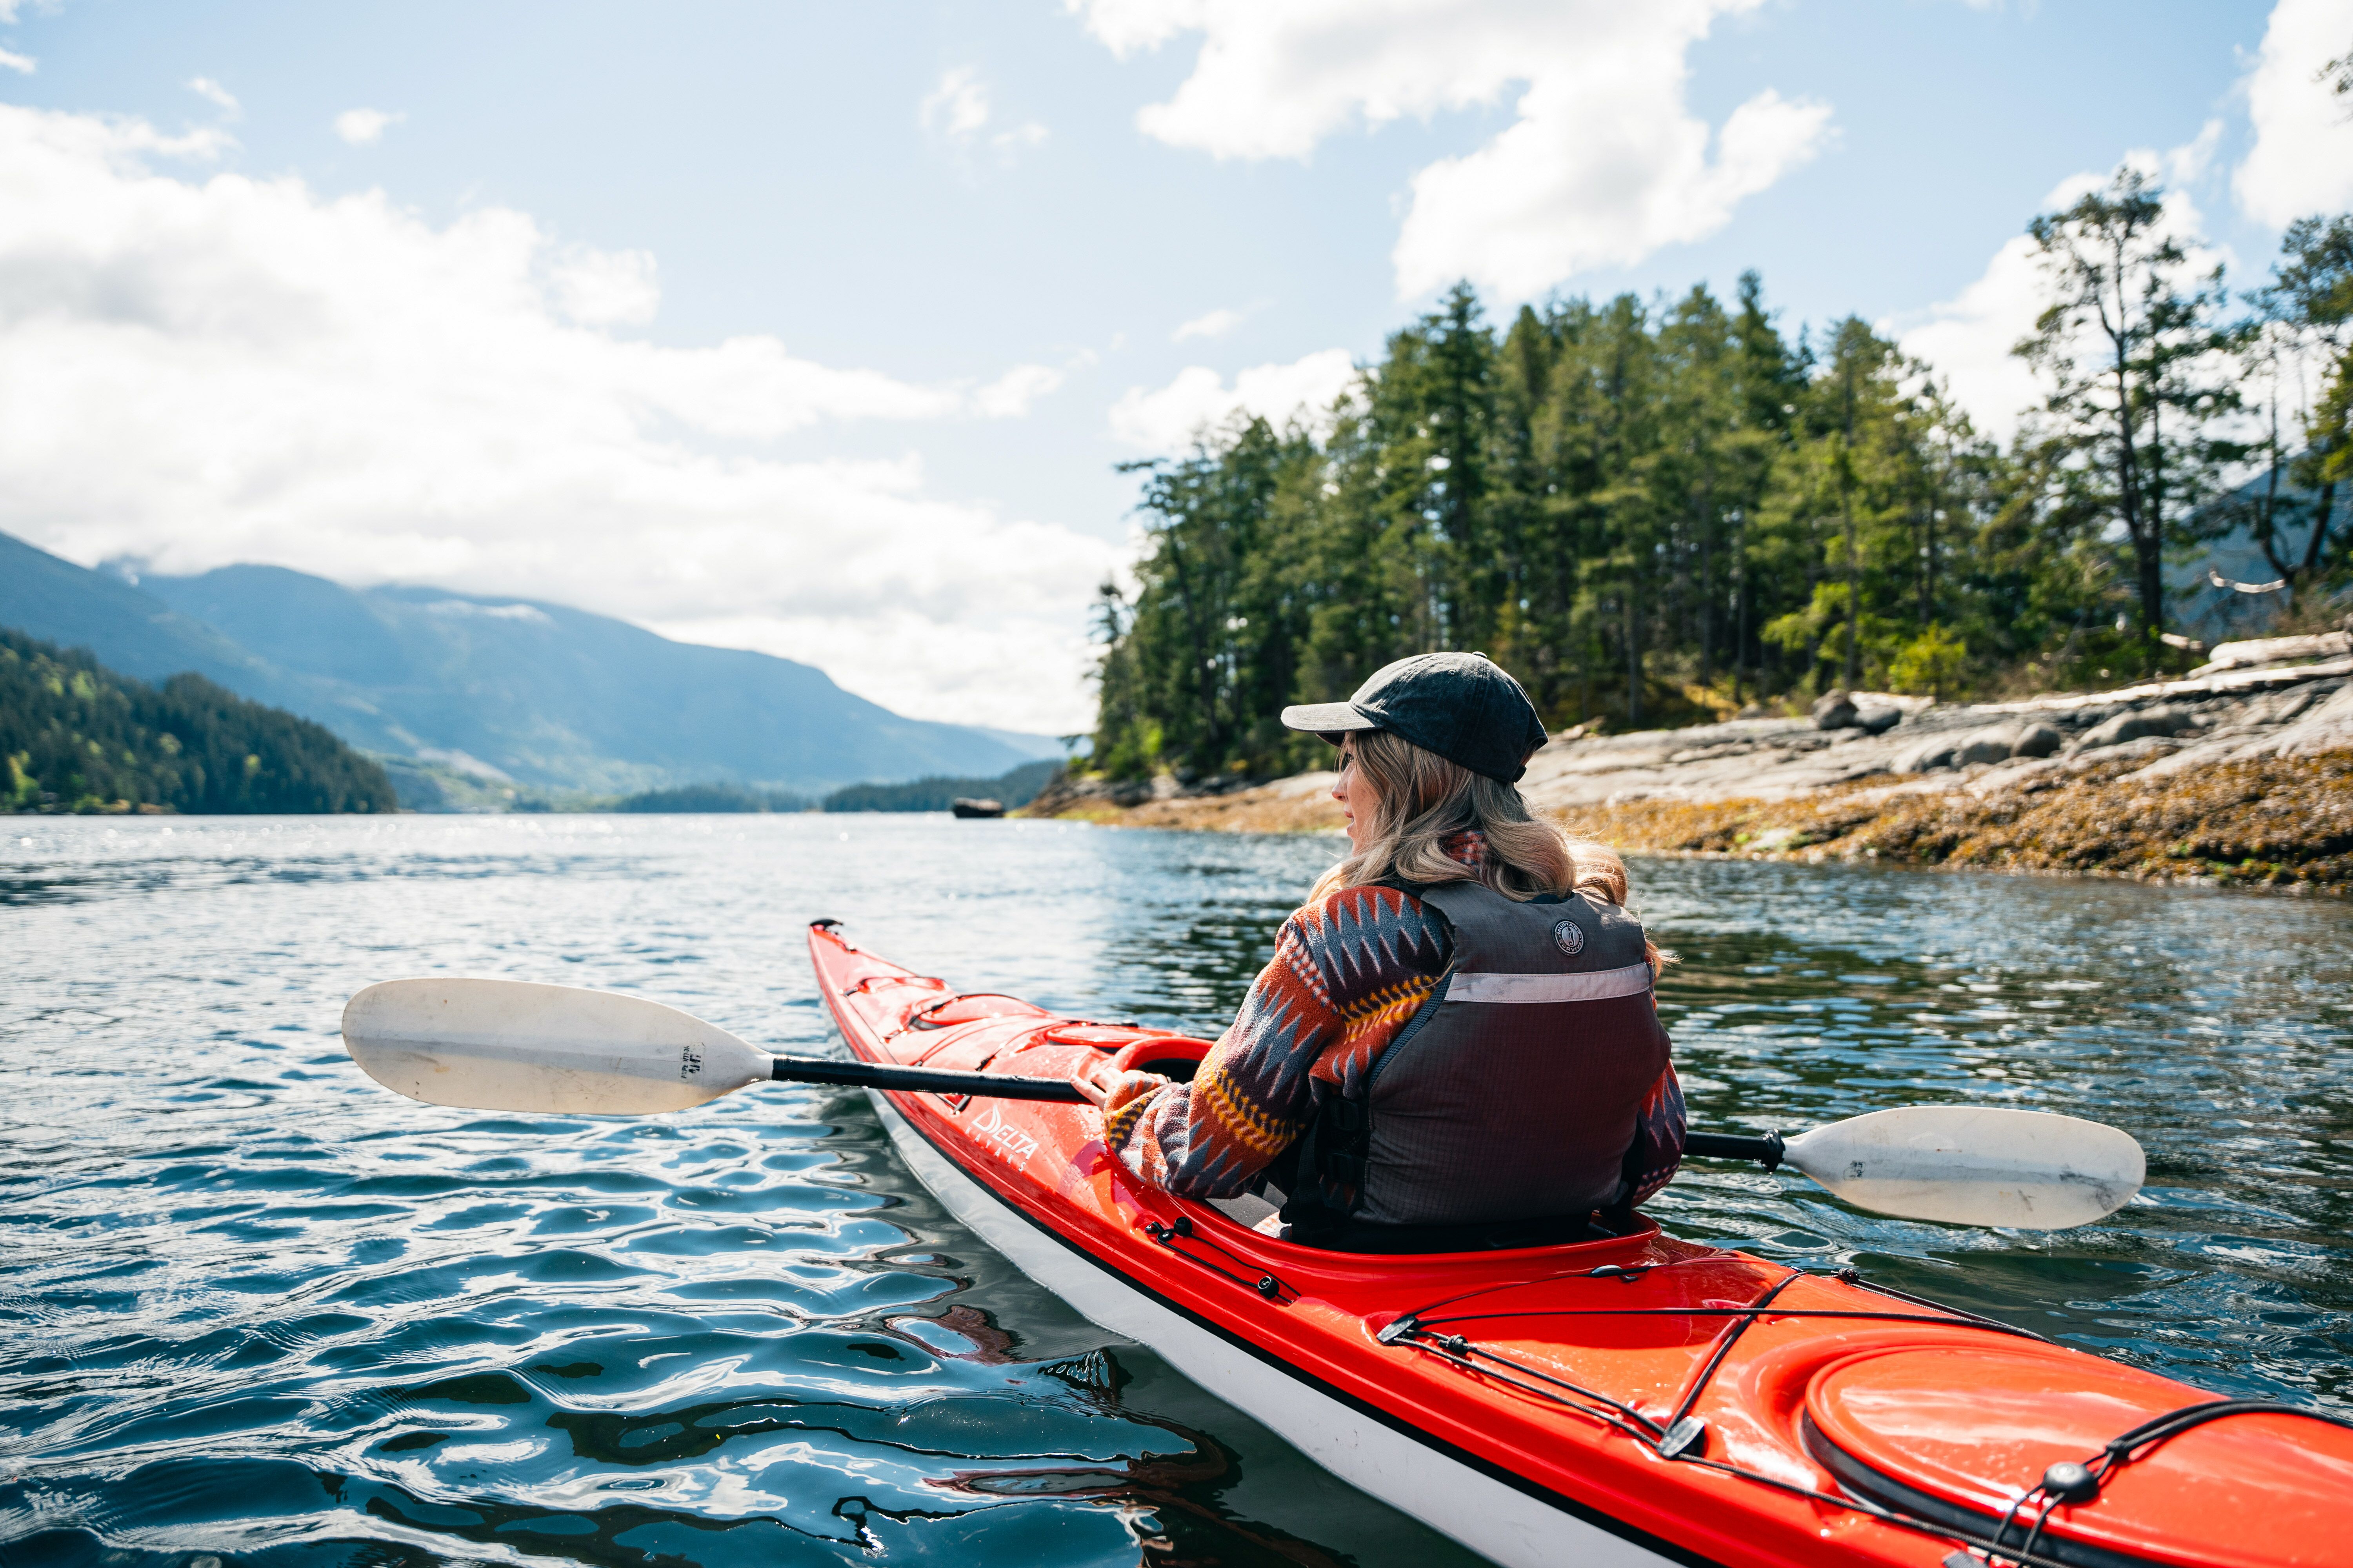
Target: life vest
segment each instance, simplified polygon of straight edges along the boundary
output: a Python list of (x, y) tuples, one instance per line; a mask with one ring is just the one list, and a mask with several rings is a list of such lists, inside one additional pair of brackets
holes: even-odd
[[(1668, 1063), (1669, 1041), (1656, 1014), (1643, 926), (1624, 909), (1576, 895), (1552, 901), (1514, 901), (1479, 883), (1465, 881), (1405, 889), (1445, 918), (1452, 930), (1452, 961), (1438, 986), (1368, 1072), (1358, 1098), (1331, 1097), (1301, 1151), (1302, 1175), (1315, 1172), (1326, 1194), (1353, 1194), (1344, 1214), (1352, 1231), (1370, 1226), (1446, 1227), (1581, 1217), (1622, 1198), (1640, 1108)], [(1314, 1230), (1314, 1202), (1300, 1206), (1303, 1240)]]

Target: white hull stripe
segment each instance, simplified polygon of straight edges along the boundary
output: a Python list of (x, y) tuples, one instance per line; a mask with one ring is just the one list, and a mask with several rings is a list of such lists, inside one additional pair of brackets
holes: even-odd
[(1619, 998), (1645, 993), (1652, 986), (1653, 975), (1647, 962), (1612, 970), (1569, 973), (1526, 973), (1457, 971), (1451, 978), (1444, 994), (1443, 1001), (1501, 1004), (1556, 1004)]
[(868, 1089), (869, 1098), (910, 1169), (955, 1216), (1031, 1278), (1098, 1325), (1152, 1347), (1195, 1383), (1254, 1417), (1340, 1478), (1508, 1568), (1713, 1568), (1713, 1563), (1416, 1429), (1289, 1364), (1234, 1332), (1138, 1285), (993, 1193), (951, 1161), (897, 1111), (881, 1091)]

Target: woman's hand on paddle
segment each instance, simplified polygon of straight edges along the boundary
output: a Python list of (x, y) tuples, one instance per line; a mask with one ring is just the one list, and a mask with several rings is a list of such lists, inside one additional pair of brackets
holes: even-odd
[(1143, 1097), (1168, 1085), (1172, 1080), (1159, 1074), (1133, 1070), (1110, 1074), (1105, 1060), (1100, 1058), (1071, 1075), (1072, 1083), (1108, 1117)]
[(1114, 1114), (1123, 1108), (1171, 1084), (1173, 1080), (1160, 1074), (1138, 1070), (1127, 1070), (1113, 1076), (1103, 1085), (1104, 1095), (1101, 1103), (1106, 1116)]

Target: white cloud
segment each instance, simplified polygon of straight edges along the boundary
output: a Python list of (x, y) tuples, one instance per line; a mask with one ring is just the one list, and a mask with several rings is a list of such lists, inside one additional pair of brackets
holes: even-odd
[(379, 142), (387, 129), (405, 121), (404, 112), (388, 112), (370, 108), (356, 108), (338, 113), (333, 121), (333, 129), (341, 139), (353, 146), (372, 145)]
[(987, 92), (974, 67), (959, 67), (944, 71), (937, 87), (919, 105), (918, 121), (923, 129), (956, 141), (972, 140), (985, 129), (991, 114)]
[(2021, 234), (2006, 242), (1994, 255), (1983, 274), (1952, 300), (1932, 306), (1925, 321), (1894, 333), (1905, 353), (1927, 361), (1957, 403), (1968, 412), (1978, 431), (2006, 443), (2016, 428), (2021, 413), (2041, 399), (2034, 375), (2026, 363), (2010, 353), (2011, 346), (2031, 333), (2044, 304), (2044, 283), (2034, 241)]
[(2255, 66), (2245, 82), (2254, 138), (2248, 154), (2234, 172), (2233, 189), (2242, 210), (2255, 220), (2278, 228), (2303, 216), (2339, 212), (2353, 205), (2353, 100), (2339, 97), (2319, 77), (2326, 63), (2353, 50), (2353, 0), (2280, 0), (2272, 14)]
[(1088, 30), (1123, 59), (1140, 50), (1155, 48), (1184, 32), (1207, 26), (1211, 6), (1203, 0), (1064, 0), (1065, 12), (1082, 15)]
[(918, 124), (963, 153), (985, 145), (1008, 160), (1018, 150), (1040, 144), (1049, 134), (1044, 126), (1034, 121), (990, 132), (993, 110), (987, 88), (975, 67), (964, 66), (945, 70), (935, 88), (919, 105)]
[(2161, 153), (2141, 148), (2127, 153), (2125, 162), (2175, 184), (2186, 184), (2202, 179), (2212, 164), (2225, 126), (2220, 118), (2208, 119), (2193, 141)]
[(1279, 426), (1296, 413), (1320, 430), (1328, 428), (1331, 405), (1356, 382), (1358, 374), (1349, 353), (1342, 348), (1312, 353), (1289, 363), (1271, 363), (1240, 371), (1229, 388), (1217, 372), (1206, 366), (1189, 366), (1159, 390), (1133, 387), (1111, 409), (1110, 425), (1113, 435), (1126, 444), (1153, 452), (1172, 453), (1185, 449), (1200, 432), (1217, 426), (1239, 411), (1264, 417)]
[[(1894, 334), (1905, 353), (1926, 362), (1981, 432), (2006, 443), (2015, 432), (2023, 413), (2042, 403), (2042, 390), (2029, 364), (2010, 351), (2031, 333), (2049, 299), (2046, 276), (2034, 240), (2022, 233), (2006, 241), (1994, 254), (1983, 273), (1953, 299), (1932, 306), (1918, 321), (1877, 323), (1881, 331)], [(2220, 134), (2220, 121), (2210, 121), (2193, 142), (2170, 150), (2135, 149), (2119, 163), (2156, 180), (2186, 181), (2199, 177), (2210, 162)], [(2185, 191), (2176, 184), (2167, 190), (2160, 229), (2183, 244), (2192, 271), (2207, 271), (2229, 254), (2208, 243), (2203, 216)], [(2112, 174), (2082, 173), (2063, 180), (2045, 196), (2041, 211), (2056, 212), (2109, 184)]]
[(1788, 102), (1768, 89), (1737, 108), (1716, 136), (1713, 162), (1706, 126), (1681, 112), (1678, 79), (1673, 116), (1643, 113), (1664, 83), (1636, 83), (1621, 76), (1611, 81), (1545, 82), (1521, 100), (1521, 121), (1486, 146), (1463, 158), (1440, 161), (1414, 176), (1414, 201), (1393, 252), (1398, 295), (1410, 299), (1465, 276), (1512, 299), (1527, 298), (1576, 273), (1599, 267), (1632, 265), (1664, 246), (1697, 240), (1725, 226), (1738, 201), (1763, 190), (1819, 151), (1828, 128), (1827, 105)]
[(990, 418), (1009, 418), (1025, 416), (1036, 400), (1060, 388), (1065, 374), (1060, 370), (1039, 364), (1023, 364), (1013, 367), (994, 382), (982, 386), (972, 396), (973, 410), (981, 416)]
[(1243, 312), (1230, 308), (1217, 308), (1180, 324), (1171, 334), (1171, 342), (1181, 342), (1193, 338), (1215, 339), (1226, 335), (1241, 323), (1245, 318)]
[(660, 296), (656, 258), (644, 250), (602, 251), (585, 247), (572, 247), (548, 270), (549, 284), (559, 308), (575, 321), (586, 326), (641, 325), (652, 321), (658, 312)]
[(1753, 10), (1762, 0), (1064, 0), (1098, 38), (1124, 57), (1198, 30), (1204, 39), (1192, 72), (1169, 100), (1138, 111), (1145, 133), (1221, 158), (1306, 158), (1322, 139), (1345, 129), (1498, 103), (1518, 85), (1515, 122), (1474, 152), (1419, 170), (1393, 258), (1399, 296), (1410, 298), (1464, 276), (1512, 298), (1526, 298), (1583, 269), (1633, 263), (1664, 246), (1695, 240), (1724, 226), (1736, 205), (1815, 155), (1830, 139), (1830, 108), (1759, 91), (1713, 131), (1685, 107), (1687, 54), (1720, 15)]
[(921, 384), (801, 359), (765, 334), (681, 349), (614, 336), (609, 323), (644, 321), (659, 300), (652, 258), (557, 247), (528, 215), (491, 208), (438, 227), (375, 192), (327, 200), (294, 178), (179, 177), (154, 160), (216, 149), (218, 141), (162, 136), (142, 122), (0, 107), (0, 528), (85, 563), (127, 554), (175, 573), (260, 560), (357, 583), (399, 580), (569, 603), (709, 640), (751, 645), (823, 666), (853, 689), (917, 714), (1031, 729), (1072, 730), (1086, 720), (1084, 606), (1117, 553), (1094, 539), (929, 493), (920, 461), (797, 460), (751, 446), (827, 420), (1002, 417), (1040, 394), (1050, 371), (1021, 366), (980, 390)]
[(238, 100), (217, 81), (210, 78), (196, 77), (185, 83), (188, 89), (216, 106), (227, 119), (236, 119), (242, 113)]
[(28, 75), (36, 73), (38, 64), (35, 58), (0, 47), (0, 68)]

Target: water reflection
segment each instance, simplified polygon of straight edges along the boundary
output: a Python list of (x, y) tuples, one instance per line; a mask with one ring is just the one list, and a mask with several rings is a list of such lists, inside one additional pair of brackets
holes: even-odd
[[(14, 1561), (361, 1560), (855, 1561), (875, 1552), (964, 1563), (1461, 1563), (1445, 1542), (1341, 1486), (1145, 1352), (1086, 1324), (961, 1230), (903, 1171), (860, 1098), (780, 1089), (646, 1124), (437, 1111), (394, 1099), (353, 1073), (333, 1032), (342, 998), (368, 980), (477, 972), (660, 995), (755, 1040), (805, 1048), (825, 1034), (800, 945), (806, 919), (836, 915), (876, 951), (1078, 1014), (1216, 1030), (1333, 844), (908, 819), (408, 819), (383, 822), (18, 823), (0, 855), (10, 961), (0, 973), (0, 1310), (13, 1354), (0, 1375), (0, 1553)], [(1966, 1231), (1858, 1215), (1800, 1181), (1725, 1167), (1690, 1173), (1654, 1205), (1675, 1231), (1867, 1271), (2215, 1387), (2345, 1400), (2353, 1319), (2346, 1259), (2353, 913), (2338, 904), (2103, 884), (1651, 861), (1635, 868), (1646, 915), (1683, 957), (1661, 992), (1696, 1113), (1715, 1126), (1802, 1126), (1890, 1103), (1973, 1099), (2071, 1110), (2127, 1127), (2150, 1151), (2150, 1192), (2106, 1225), (2051, 1237)]]
[(1641, 868), (1651, 915), (1686, 958), (1661, 989), (1695, 1113), (1719, 1124), (1799, 1126), (1905, 1101), (1978, 1101), (2069, 1111), (2126, 1127), (2148, 1151), (2150, 1188), (2105, 1225), (2048, 1237), (1965, 1232), (1862, 1217), (1789, 1182), (1715, 1174), (1681, 1182), (1655, 1208), (1682, 1232), (1791, 1254), (1850, 1260), (1889, 1279), (2218, 1389), (2353, 1397), (2344, 1362), (2353, 1344), (2353, 1279), (2347, 1270), (2348, 1088), (2352, 1088), (2353, 912), (2341, 904), (2127, 885), (1828, 868), (1651, 862)]

